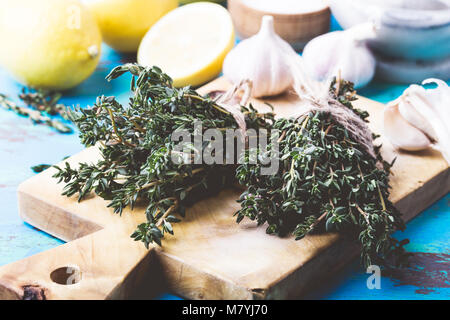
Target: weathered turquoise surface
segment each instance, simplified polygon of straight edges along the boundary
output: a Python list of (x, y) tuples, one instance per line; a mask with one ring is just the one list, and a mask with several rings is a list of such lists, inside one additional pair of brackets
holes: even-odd
[[(34, 174), (29, 167), (43, 163), (52, 164), (58, 162), (63, 158), (78, 152), (82, 149), (76, 134), (60, 134), (42, 125), (33, 125), (30, 120), (0, 108), (0, 202), (2, 206), (0, 213), (0, 266), (60, 245), (61, 241), (40, 231), (25, 223), (18, 217), (16, 191), (18, 184)], [(381, 289), (368, 290), (366, 283), (370, 275), (360, 270), (357, 260), (329, 283), (323, 283), (324, 287), (312, 293), (310, 298), (339, 299), (450, 299), (450, 293), (450, 202), (449, 194), (408, 224), (406, 231), (398, 235), (399, 238), (409, 238), (411, 242), (407, 247), (410, 251), (419, 252), (413, 260), (414, 267), (400, 274), (388, 275), (384, 274), (381, 281)], [(134, 57), (121, 56), (104, 46), (101, 63), (95, 73), (79, 87), (66, 93), (63, 99), (64, 104), (85, 106), (94, 103), (96, 96), (101, 94), (118, 96), (121, 101), (126, 102), (128, 95), (129, 83), (126, 77), (108, 83), (103, 79), (111, 68), (126, 61), (132, 61)], [(406, 86), (375, 82), (358, 92), (364, 96), (382, 102), (387, 102), (399, 96)], [(5, 93), (16, 100), (21, 86), (10, 78), (4, 71), (0, 69), (0, 92)], [(176, 299), (173, 295), (163, 294), (161, 299)]]

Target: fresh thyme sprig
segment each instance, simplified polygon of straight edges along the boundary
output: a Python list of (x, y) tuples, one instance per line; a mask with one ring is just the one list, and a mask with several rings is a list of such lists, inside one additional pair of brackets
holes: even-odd
[(40, 164), (38, 165), (32, 166), (31, 169), (33, 172), (38, 173), (39, 173), (51, 167), (53, 165), (45, 164)]
[[(192, 134), (194, 130), (194, 122), (201, 121), (203, 130), (221, 128), (237, 129), (238, 125), (232, 114), (208, 97), (203, 97), (189, 87), (178, 89), (172, 86), (172, 80), (157, 67), (145, 68), (135, 64), (127, 64), (113, 69), (106, 79), (112, 80), (128, 72), (132, 75), (131, 88), (132, 94), (128, 106), (123, 106), (113, 97), (99, 97), (92, 108), (84, 109), (77, 108), (68, 116), (79, 128), (81, 142), (87, 146), (99, 145), (102, 159), (94, 164), (82, 163), (75, 170), (67, 163), (62, 168), (56, 167), (58, 172), (53, 176), (66, 183), (63, 194), (67, 196), (78, 194), (79, 201), (91, 191), (103, 198), (109, 200), (109, 206), (117, 213), (121, 214), (126, 207), (133, 209), (136, 205), (144, 205), (146, 209), (147, 222), (140, 225), (132, 236), (135, 240), (142, 240), (146, 246), (153, 242), (160, 244), (166, 233), (173, 234), (172, 224), (179, 221), (176, 214), (183, 216), (187, 207), (202, 197), (216, 193), (234, 182), (234, 167), (217, 164), (209, 165), (204, 164), (174, 163), (171, 158), (175, 151), (176, 142), (172, 141), (172, 134), (177, 130), (183, 129)], [(241, 109), (246, 115), (246, 124), (249, 129), (268, 126), (273, 114), (260, 115), (251, 107)], [(203, 153), (210, 143), (204, 143), (201, 150), (195, 150), (196, 153)]]
[(35, 109), (25, 107), (17, 105), (16, 103), (9, 99), (4, 95), (0, 93), (0, 106), (7, 110), (12, 111), (22, 116), (28, 117), (35, 123), (40, 124), (44, 124), (55, 129), (56, 130), (62, 133), (71, 133), (72, 129), (61, 121), (57, 119), (53, 119), (47, 116), (40, 111)]
[(64, 119), (68, 120), (67, 111), (67, 107), (63, 104), (59, 102), (62, 96), (62, 94), (58, 92), (47, 91), (41, 89), (33, 90), (29, 88), (23, 87), (21, 93), (19, 97), (25, 104), (34, 109), (39, 111), (44, 112), (52, 116), (59, 115)]
[[(268, 222), (267, 233), (281, 235), (293, 234), (298, 240), (313, 232), (335, 231), (359, 241), (362, 247), (361, 254), (362, 262), (366, 266), (376, 263), (382, 265), (402, 263), (405, 256), (403, 246), (407, 241), (399, 242), (390, 235), (395, 231), (404, 229), (404, 224), (398, 211), (389, 200), (389, 173), (392, 165), (381, 158), (379, 146), (375, 147), (376, 158), (372, 157), (352, 137), (344, 126), (336, 121), (330, 113), (315, 110), (298, 118), (292, 119), (278, 119), (272, 127), (282, 132), (280, 142), (280, 169), (276, 175), (260, 175), (261, 164), (250, 164), (246, 161), (237, 168), (237, 178), (247, 189), (240, 197), (241, 208), (236, 214), (238, 223), (245, 217), (257, 221), (258, 226)], [(332, 83), (332, 91), (337, 94), (336, 99), (366, 120), (368, 113), (352, 108), (351, 101), (355, 99), (352, 84), (342, 81), (337, 89)], [(272, 148), (271, 144), (259, 152), (266, 152)], [(246, 154), (247, 159), (251, 155), (250, 150)]]

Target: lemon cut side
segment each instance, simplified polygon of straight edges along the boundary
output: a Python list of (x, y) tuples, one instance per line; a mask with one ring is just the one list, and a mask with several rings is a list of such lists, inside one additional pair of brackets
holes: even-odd
[(217, 76), (221, 71), (224, 58), (234, 45), (235, 40), (233, 24), (230, 15), (224, 7), (213, 3), (201, 2), (182, 6), (172, 11), (158, 21), (147, 33), (140, 44), (137, 57), (138, 63), (144, 66), (158, 66), (173, 79), (175, 87), (180, 87), (188, 85), (197, 86), (206, 82)]

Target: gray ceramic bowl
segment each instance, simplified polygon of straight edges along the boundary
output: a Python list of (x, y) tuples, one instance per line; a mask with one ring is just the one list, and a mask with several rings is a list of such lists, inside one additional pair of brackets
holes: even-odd
[(376, 39), (369, 42), (369, 46), (379, 54), (396, 58), (411, 60), (440, 60), (450, 57), (450, 0), (330, 0), (330, 7), (334, 16), (339, 24), (345, 29), (357, 24), (373, 20), (378, 22), (377, 35)]

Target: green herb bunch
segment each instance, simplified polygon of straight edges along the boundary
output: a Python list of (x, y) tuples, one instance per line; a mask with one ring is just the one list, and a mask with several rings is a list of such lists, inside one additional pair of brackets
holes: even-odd
[[(268, 223), (267, 233), (282, 236), (293, 234), (297, 241), (308, 234), (316, 232), (338, 232), (360, 242), (362, 247), (361, 253), (362, 263), (366, 266), (373, 264), (387, 265), (391, 263), (400, 264), (405, 256), (403, 246), (408, 240), (399, 242), (390, 235), (395, 231), (404, 229), (404, 224), (398, 211), (389, 200), (389, 173), (392, 165), (383, 160), (380, 154), (380, 145), (374, 148), (376, 157), (371, 156), (354, 138), (341, 123), (337, 122), (329, 112), (323, 112), (316, 109), (297, 118), (277, 120), (272, 127), (280, 132), (279, 145), (279, 169), (276, 175), (260, 175), (262, 164), (250, 164), (247, 160), (237, 168), (236, 175), (240, 183), (246, 187), (240, 198), (241, 208), (236, 214), (238, 223), (245, 218), (257, 221), (258, 225)], [(354, 108), (350, 102), (355, 99), (352, 84), (344, 81), (337, 84), (333, 81), (331, 91), (336, 99), (366, 121), (368, 114)], [(258, 150), (259, 154), (265, 154), (271, 150), (273, 144), (268, 144), (266, 149)], [(253, 153), (248, 149), (245, 156), (248, 161)]]
[[(202, 96), (189, 87), (173, 88), (172, 80), (157, 67), (145, 68), (135, 64), (127, 64), (113, 69), (106, 79), (112, 80), (126, 73), (131, 73), (131, 97), (128, 105), (122, 105), (113, 97), (100, 96), (93, 107), (86, 109), (76, 108), (67, 115), (79, 129), (81, 142), (87, 146), (98, 146), (101, 156), (96, 164), (82, 163), (75, 169), (67, 163), (53, 176), (66, 184), (62, 194), (69, 196), (77, 195), (80, 202), (90, 191), (109, 201), (109, 206), (119, 215), (126, 207), (145, 206), (147, 222), (140, 224), (131, 237), (143, 241), (147, 247), (154, 242), (160, 245), (166, 233), (173, 234), (172, 224), (179, 221), (178, 215), (184, 216), (186, 208), (203, 197), (214, 194), (238, 180), (247, 189), (240, 198), (241, 208), (236, 214), (238, 223), (246, 217), (261, 224), (268, 223), (267, 233), (283, 236), (293, 234), (298, 240), (310, 233), (324, 231), (336, 231), (361, 242), (363, 264), (368, 265), (375, 263), (387, 264), (387, 259), (403, 257), (405, 241), (399, 242), (390, 236), (396, 230), (404, 230), (404, 225), (399, 213), (389, 200), (389, 173), (392, 165), (381, 158), (379, 145), (369, 152), (333, 114), (317, 108), (295, 119), (275, 119), (272, 113), (260, 114), (251, 105), (241, 108), (247, 128), (282, 132), (278, 140), (280, 169), (273, 175), (261, 175), (262, 163), (249, 161), (255, 150), (247, 150), (244, 155), (247, 161), (240, 165), (215, 164), (172, 162), (172, 156), (187, 158), (201, 154), (210, 147), (211, 141), (204, 141), (199, 151), (194, 144), (188, 153), (178, 151), (172, 137), (177, 130), (186, 130), (193, 135), (195, 129), (194, 122), (202, 122), (202, 129), (239, 129), (238, 122), (228, 110), (209, 96)], [(368, 114), (352, 106), (355, 94), (351, 83), (335, 79), (330, 88), (335, 107), (346, 108), (366, 122)], [(272, 143), (268, 143), (265, 149), (257, 150), (257, 155), (263, 156), (272, 151)]]
[[(110, 201), (108, 206), (113, 208), (115, 213), (121, 214), (124, 208), (128, 207), (132, 209), (137, 205), (145, 205), (147, 222), (140, 224), (131, 237), (143, 241), (147, 247), (154, 242), (160, 245), (166, 233), (173, 234), (172, 224), (179, 221), (175, 214), (184, 215), (186, 207), (203, 197), (216, 193), (235, 181), (234, 174), (235, 167), (218, 164), (208, 165), (182, 162), (178, 164), (172, 161), (172, 156), (176, 151), (175, 146), (177, 142), (172, 140), (172, 133), (182, 129), (194, 133), (196, 121), (201, 121), (203, 131), (210, 128), (239, 129), (232, 114), (219, 105), (211, 98), (202, 96), (189, 87), (178, 89), (173, 87), (172, 80), (157, 67), (144, 68), (134, 63), (116, 67), (107, 77), (109, 81), (129, 72), (132, 76), (131, 87), (132, 94), (128, 106), (123, 106), (113, 97), (100, 96), (92, 108), (85, 109), (77, 108), (68, 115), (79, 129), (81, 142), (87, 146), (98, 145), (102, 158), (95, 164), (81, 163), (78, 168), (73, 168), (66, 162), (63, 168), (56, 167), (58, 171), (54, 177), (66, 183), (63, 194), (67, 196), (78, 194), (79, 201), (92, 191), (101, 197)], [(251, 105), (242, 108), (248, 129), (269, 126), (272, 114), (259, 115)], [(183, 158), (198, 154), (210, 146), (207, 140), (202, 146), (202, 150), (192, 150), (193, 153), (174, 155)]]

